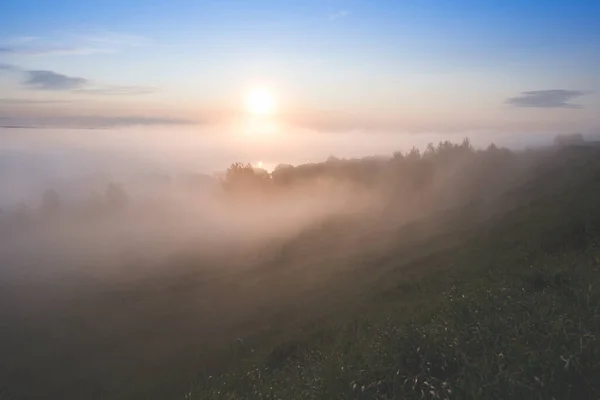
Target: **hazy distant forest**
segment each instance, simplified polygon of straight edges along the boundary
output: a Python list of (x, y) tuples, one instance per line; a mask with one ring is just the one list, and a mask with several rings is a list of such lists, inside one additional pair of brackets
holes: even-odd
[[(385, 201), (397, 200), (409, 203), (417, 201), (422, 206), (421, 200), (443, 192), (445, 205), (449, 206), (460, 198), (464, 199), (475, 193), (463, 191), (481, 188), (479, 180), (488, 178), (479, 168), (500, 168), (507, 171), (494, 179), (506, 179), (519, 168), (531, 164), (533, 160), (492, 144), (485, 150), (475, 150), (466, 138), (462, 143), (456, 144), (445, 141), (436, 145), (432, 143), (422, 152), (414, 146), (409, 152), (395, 152), (392, 157), (369, 157), (357, 159), (339, 159), (333, 156), (324, 162), (298, 165), (279, 164), (271, 173), (248, 163), (236, 162), (223, 174), (212, 177), (201, 173), (178, 177), (149, 173), (145, 178), (163, 191), (197, 192), (213, 195), (219, 192), (224, 196), (250, 201), (254, 197), (261, 200), (293, 190), (317, 193), (320, 185), (325, 189), (330, 184), (356, 189), (378, 190), (378, 194), (385, 195)], [(117, 215), (126, 211), (134, 212), (136, 186), (132, 188), (134, 196), (128, 190), (127, 186), (118, 181), (111, 181), (90, 190), (88, 195), (77, 199), (63, 198), (59, 190), (50, 187), (41, 193), (39, 199), (28, 199), (16, 204), (3, 204), (5, 221), (25, 225), (39, 219), (61, 216), (86, 217)], [(444, 187), (444, 183), (451, 183), (453, 187)]]
[[(332, 156), (324, 162), (298, 165), (280, 164), (270, 173), (264, 169), (241, 162), (234, 162), (224, 174), (217, 174), (213, 177), (201, 173), (175, 177), (164, 174), (149, 174), (142, 178), (163, 192), (154, 200), (165, 200), (169, 191), (188, 194), (214, 195), (218, 193), (230, 199), (237, 198), (249, 202), (253, 198), (263, 201), (279, 194), (294, 190), (317, 194), (320, 184), (323, 188), (331, 184), (359, 190), (377, 190), (383, 203), (388, 202), (393, 206), (395, 200), (403, 202), (403, 206), (416, 207), (412, 211), (418, 211), (428, 202), (440, 207), (449, 207), (456, 205), (455, 201), (472, 200), (473, 195), (483, 195), (491, 189), (481, 185), (486, 182), (493, 187), (503, 184), (536, 162), (536, 151), (515, 152), (491, 144), (486, 150), (475, 150), (467, 137), (463, 142), (458, 144), (447, 141), (429, 144), (422, 153), (416, 146), (406, 152), (395, 151), (392, 157), (377, 156), (354, 159), (339, 159)], [(131, 196), (126, 186), (117, 181), (110, 181), (89, 190), (88, 194), (77, 199), (63, 199), (60, 192), (53, 188), (47, 188), (38, 199), (28, 199), (16, 204), (5, 204), (0, 206), (0, 210), (4, 210), (4, 223), (13, 223), (12, 228), (59, 215), (75, 217), (114, 216), (136, 206), (135, 196)], [(575, 135), (558, 135), (554, 141), (555, 147), (585, 144), (583, 136)], [(490, 175), (488, 169), (493, 169), (493, 180), (489, 181)], [(157, 206), (161, 202), (152, 200), (148, 202)]]
[(384, 157), (353, 159), (330, 158), (321, 163), (277, 166), (271, 173), (244, 163), (234, 163), (223, 175), (152, 176), (129, 184), (112, 179), (75, 182), (79, 195), (70, 197), (59, 188), (43, 188), (38, 198), (1, 206), (0, 220), (0, 399), (71, 398), (323, 399), (474, 398), (596, 398), (600, 392), (600, 309), (598, 241), (600, 232), (600, 147), (578, 135), (563, 135), (547, 148), (513, 151), (493, 145), (475, 150), (467, 138), (462, 143), (441, 142)]
[[(337, 213), (354, 213), (367, 208), (371, 212), (392, 212), (398, 217), (415, 218), (438, 209), (455, 207), (463, 202), (485, 197), (493, 199), (492, 192), (499, 190), (534, 163), (533, 153), (517, 154), (492, 144), (485, 150), (475, 150), (466, 138), (461, 144), (454, 144), (447, 141), (429, 145), (423, 152), (414, 147), (406, 153), (395, 152), (392, 157), (369, 157), (357, 159), (339, 159), (333, 156), (324, 162), (294, 166), (285, 164), (278, 165), (271, 173), (246, 163), (236, 162), (223, 174), (212, 176), (199, 173), (176, 177), (165, 175), (149, 174), (132, 181), (131, 186), (118, 181), (108, 181), (89, 189), (88, 194), (70, 197), (51, 187), (43, 191), (38, 198), (6, 205), (2, 217), (3, 230), (11, 234), (17, 229), (34, 229), (45, 224), (62, 220), (78, 223), (98, 219), (105, 220), (114, 218), (118, 221), (122, 218), (170, 217), (172, 212), (184, 210), (194, 213), (209, 205), (224, 219), (230, 219), (228, 214), (253, 209), (266, 211), (267, 207), (281, 205), (285, 210), (285, 218), (290, 217), (286, 207), (295, 203), (295, 212), (302, 215), (305, 222), (332, 216)], [(255, 236), (261, 236), (262, 228), (256, 225)], [(143, 194), (137, 193), (141, 185), (146, 189)], [(83, 183), (81, 187), (89, 187), (90, 183)]]

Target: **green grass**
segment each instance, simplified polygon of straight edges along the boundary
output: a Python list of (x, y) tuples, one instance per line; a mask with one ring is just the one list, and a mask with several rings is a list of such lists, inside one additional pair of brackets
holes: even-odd
[(452, 278), (452, 284), (443, 291), (436, 284), (408, 294), (402, 293), (377, 305), (384, 308), (374, 316), (364, 315), (343, 326), (323, 329), (301, 340), (283, 342), (260, 361), (247, 360), (226, 374), (208, 379), (192, 392), (190, 398), (265, 399), (312, 399), (345, 398), (370, 399), (423, 398), (506, 398), (572, 399), (598, 398), (600, 393), (600, 251), (589, 248), (515, 264), (487, 266), (494, 269), (480, 275), (472, 274)]
[(460, 229), (446, 237), (453, 246), (445, 246), (439, 236), (429, 245), (420, 246), (410, 258), (408, 249), (391, 250), (385, 257), (374, 258), (372, 271), (361, 270), (347, 280), (362, 282), (338, 314), (278, 336), (275, 343), (267, 341), (251, 351), (242, 343), (232, 347), (234, 363), (222, 374), (207, 375), (193, 386), (186, 398), (195, 399), (600, 399), (600, 185), (596, 176), (598, 168), (582, 168), (578, 162), (559, 176), (553, 171), (535, 180), (530, 191), (539, 196), (485, 222)]
[(586, 153), (544, 154), (509, 186), (489, 184), (467, 206), (420, 218), (399, 227), (384, 211), (377, 219), (358, 220), (346, 217), (325, 221), (295, 237), (270, 244), (251, 253), (233, 251), (226, 257), (204, 258), (195, 253), (175, 256), (165, 264), (167, 272), (117, 284), (77, 284), (62, 296), (29, 308), (15, 306), (11, 298), (26, 299), (47, 286), (32, 287), (21, 296), (22, 287), (3, 286), (0, 294), (6, 307), (0, 326), (0, 399), (74, 398), (97, 399), (465, 399), (600, 399), (600, 153), (595, 148)]

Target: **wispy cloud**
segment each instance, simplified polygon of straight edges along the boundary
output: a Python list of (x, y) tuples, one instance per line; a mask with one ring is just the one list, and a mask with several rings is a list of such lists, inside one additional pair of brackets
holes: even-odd
[(41, 46), (9, 46), (5, 45), (0, 47), (0, 54), (11, 55), (39, 56), (48, 55), (81, 55), (103, 53), (109, 53), (113, 51), (109, 49), (78, 47), (68, 47), (51, 45)]
[(21, 69), (15, 66), (10, 64), (0, 63), (0, 71), (21, 72)]
[(56, 90), (60, 91), (78, 89), (83, 87), (89, 83), (88, 79), (77, 77), (71, 77), (51, 71), (41, 70), (33, 70), (31, 71), (24, 71), (27, 77), (23, 83), (23, 85), (36, 89), (45, 90)]
[(0, 64), (0, 71), (16, 72), (22, 74), (24, 78), (21, 84), (25, 87), (30, 89), (50, 91), (65, 91), (75, 93), (98, 95), (139, 95), (155, 93), (159, 90), (153, 87), (137, 86), (102, 85), (85, 78), (65, 75), (54, 71), (46, 70), (25, 70), (21, 67), (9, 64)]
[(347, 17), (349, 14), (350, 16), (351, 11), (347, 10), (341, 10), (337, 12), (329, 15), (329, 19), (331, 20), (335, 20)]
[(90, 87), (76, 90), (75, 92), (79, 93), (99, 95), (137, 95), (150, 94), (154, 93), (158, 91), (158, 89), (154, 87), (138, 86), (124, 86), (107, 85), (103, 86)]
[(557, 108), (578, 109), (583, 108), (582, 105), (570, 103), (572, 99), (589, 94), (589, 92), (574, 90), (553, 89), (551, 90), (540, 90), (523, 92), (518, 96), (507, 99), (506, 103), (515, 107), (524, 108)]
[(147, 37), (135, 35), (110, 32), (104, 32), (88, 35), (84, 35), (80, 36), (80, 40), (91, 44), (95, 44), (102, 47), (118, 48), (137, 47), (143, 47), (151, 44), (151, 40)]
[(165, 117), (153, 117), (130, 115), (132, 116), (75, 116), (53, 117), (12, 117), (0, 115), (0, 128), (10, 129), (27, 128), (60, 128), (83, 129), (103, 129), (134, 126), (145, 126), (188, 125), (202, 123), (201, 121), (195, 121), (186, 119)]
[(107, 53), (113, 53), (125, 48), (145, 46), (151, 42), (146, 38), (138, 36), (112, 33), (101, 33), (103, 34), (83, 35), (68, 35), (64, 36), (59, 39), (51, 39), (28, 36), (15, 37), (0, 39), (0, 55), (40, 56), (53, 55), (83, 55)]
[(42, 99), (34, 99), (12, 98), (0, 98), (0, 105), (15, 105), (38, 104), (49, 104), (70, 103), (66, 100)]

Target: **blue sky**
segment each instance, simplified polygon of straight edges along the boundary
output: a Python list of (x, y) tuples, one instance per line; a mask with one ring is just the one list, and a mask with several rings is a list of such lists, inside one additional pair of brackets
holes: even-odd
[(458, 130), (483, 129), (503, 131), (600, 130), (600, 28), (600, 1), (466, 0), (329, 1), (207, 1), (173, 0), (88, 1), (4, 0), (0, 17), (0, 125), (25, 125), (114, 124), (220, 124), (240, 114), (243, 96), (256, 84), (270, 89), (278, 101), (279, 119), (289, 124), (322, 131), (379, 130), (454, 132)]

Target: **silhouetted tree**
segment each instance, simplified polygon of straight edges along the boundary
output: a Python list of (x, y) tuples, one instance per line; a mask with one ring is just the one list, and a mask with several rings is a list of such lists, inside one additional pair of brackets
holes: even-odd
[(407, 153), (406, 157), (405, 157), (407, 161), (417, 161), (421, 159), (421, 155), (420, 151), (417, 147), (413, 146), (409, 152)]
[(266, 170), (258, 168), (254, 168), (251, 164), (247, 163), (247, 164), (236, 162), (229, 167), (225, 175), (223, 182), (224, 188), (228, 190), (248, 190), (264, 188), (271, 182), (271, 176)]
[(437, 152), (437, 150), (434, 144), (433, 143), (429, 143), (427, 146), (427, 147), (424, 154), (425, 157), (435, 157)]
[(561, 134), (557, 135), (554, 139), (554, 145), (557, 147), (561, 147), (577, 145), (581, 145), (585, 143), (584, 136), (580, 133), (573, 134)]
[(272, 179), (274, 184), (280, 186), (291, 184), (294, 178), (294, 166), (287, 164), (278, 164), (275, 168), (271, 174)]
[(470, 191), (480, 186), (484, 192), (486, 185), (490, 181), (491, 171), (499, 171), (494, 175), (505, 176), (504, 170), (510, 169), (512, 153), (508, 150), (492, 145), (485, 151), (475, 151), (469, 139), (465, 138), (462, 142), (441, 141), (436, 145), (432, 143), (428, 144), (423, 154), (417, 147), (413, 147), (405, 155), (397, 151), (392, 158), (368, 157), (357, 159), (342, 159), (331, 156), (326, 161), (318, 163), (310, 163), (294, 166), (280, 163), (270, 175), (265, 171), (254, 168), (249, 164), (233, 163), (222, 178), (223, 188), (228, 189), (243, 190), (271, 188), (282, 188), (304, 182), (318, 181), (324, 177), (368, 188), (379, 186), (394, 199), (411, 197), (417, 204), (426, 192), (436, 191), (440, 196), (449, 194), (455, 198), (468, 198)]
[(405, 158), (402, 152), (401, 151), (397, 151), (393, 153), (393, 160), (399, 161), (397, 160), (403, 160)]

